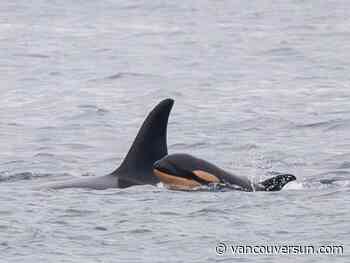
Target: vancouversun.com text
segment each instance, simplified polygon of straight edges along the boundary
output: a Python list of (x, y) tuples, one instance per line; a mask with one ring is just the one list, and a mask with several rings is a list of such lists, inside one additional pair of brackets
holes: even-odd
[(240, 255), (332, 255), (336, 255), (340, 256), (344, 254), (344, 245), (338, 245), (332, 244), (315, 246), (317, 245), (308, 245), (286, 244), (260, 245), (256, 244), (253, 245), (235, 244), (228, 242), (220, 242), (216, 244), (215, 250), (216, 254), (220, 256), (225, 255), (233, 255), (231, 256)]

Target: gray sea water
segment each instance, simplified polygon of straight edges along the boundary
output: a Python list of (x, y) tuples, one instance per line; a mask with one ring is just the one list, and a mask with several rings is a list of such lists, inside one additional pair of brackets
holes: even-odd
[[(113, 0), (91, 1), (35, 1), (13, 0), (0, 3), (0, 262), (349, 262), (350, 182), (350, 2), (345, 0), (228, 1), (187, 1)], [(111, 172), (124, 157), (146, 115), (158, 101), (168, 97), (176, 99), (168, 129), (169, 153), (186, 152), (205, 159), (236, 173), (258, 181), (276, 171), (294, 173), (298, 179), (278, 193), (215, 192), (175, 192), (161, 187), (145, 186), (97, 191), (80, 189), (34, 191), (32, 187), (42, 183), (85, 176), (99, 176)], [(285, 255), (249, 255), (233, 254), (230, 246), (258, 246), (279, 245), (302, 246), (343, 245), (343, 255)]]

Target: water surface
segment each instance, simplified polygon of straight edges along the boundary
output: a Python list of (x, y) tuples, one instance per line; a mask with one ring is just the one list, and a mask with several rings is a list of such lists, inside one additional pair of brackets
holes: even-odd
[[(349, 262), (349, 234), (350, 112), (349, 71), (350, 50), (349, 1), (172, 1), (97, 1), (14, 1), (2, 2), (0, 11), (0, 262), (9, 262), (296, 262)], [(87, 176), (99, 176), (111, 172), (123, 158), (145, 116), (158, 101), (168, 97), (176, 99), (168, 129), (169, 153), (186, 152), (208, 160), (226, 169), (260, 182), (274, 171), (294, 173), (299, 180), (277, 193), (205, 192), (187, 193), (170, 191), (161, 187), (143, 186), (102, 191), (81, 190), (33, 191), (32, 187), (44, 182)], [(308, 256), (288, 255), (270, 256), (216, 255), (215, 246), (223, 240), (228, 244), (264, 245), (279, 244), (304, 245), (323, 245), (342, 244), (345, 249), (343, 256)]]

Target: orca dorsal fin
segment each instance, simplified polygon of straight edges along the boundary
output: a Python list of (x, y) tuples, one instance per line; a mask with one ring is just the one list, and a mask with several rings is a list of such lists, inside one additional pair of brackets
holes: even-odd
[(280, 174), (276, 176), (263, 181), (264, 182), (260, 182), (260, 185), (262, 185), (264, 191), (279, 191), (288, 183), (292, 181), (296, 180), (296, 178), (294, 175), (290, 174)]
[(111, 175), (118, 175), (120, 187), (125, 187), (137, 184), (154, 184), (158, 182), (157, 178), (153, 174), (153, 163), (158, 160), (167, 155), (167, 130), (168, 118), (174, 102), (172, 99), (165, 99), (158, 104), (149, 114), (143, 123), (132, 145), (122, 163)]

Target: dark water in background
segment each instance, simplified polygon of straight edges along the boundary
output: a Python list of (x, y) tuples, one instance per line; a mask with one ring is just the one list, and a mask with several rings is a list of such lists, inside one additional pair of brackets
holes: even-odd
[[(190, 1), (90, 1), (16, 1), (2, 1), (0, 8), (0, 233), (0, 262), (7, 262), (318, 262), (349, 262), (350, 239), (349, 234), (350, 113), (349, 92), (350, 30), (349, 1)], [(89, 174), (98, 176), (112, 171), (127, 151), (144, 117), (157, 102), (168, 96), (176, 100), (170, 120), (168, 132), (169, 152), (188, 152), (258, 181), (273, 171), (294, 173), (299, 180), (278, 193), (205, 192), (187, 193), (170, 191), (158, 187), (144, 186), (103, 191), (77, 190), (49, 191), (32, 191), (32, 185)], [(277, 244), (316, 245), (342, 244), (346, 250), (344, 256), (233, 256), (229, 252), (219, 257), (214, 250), (219, 241), (229, 241), (228, 244), (267, 245)]]

